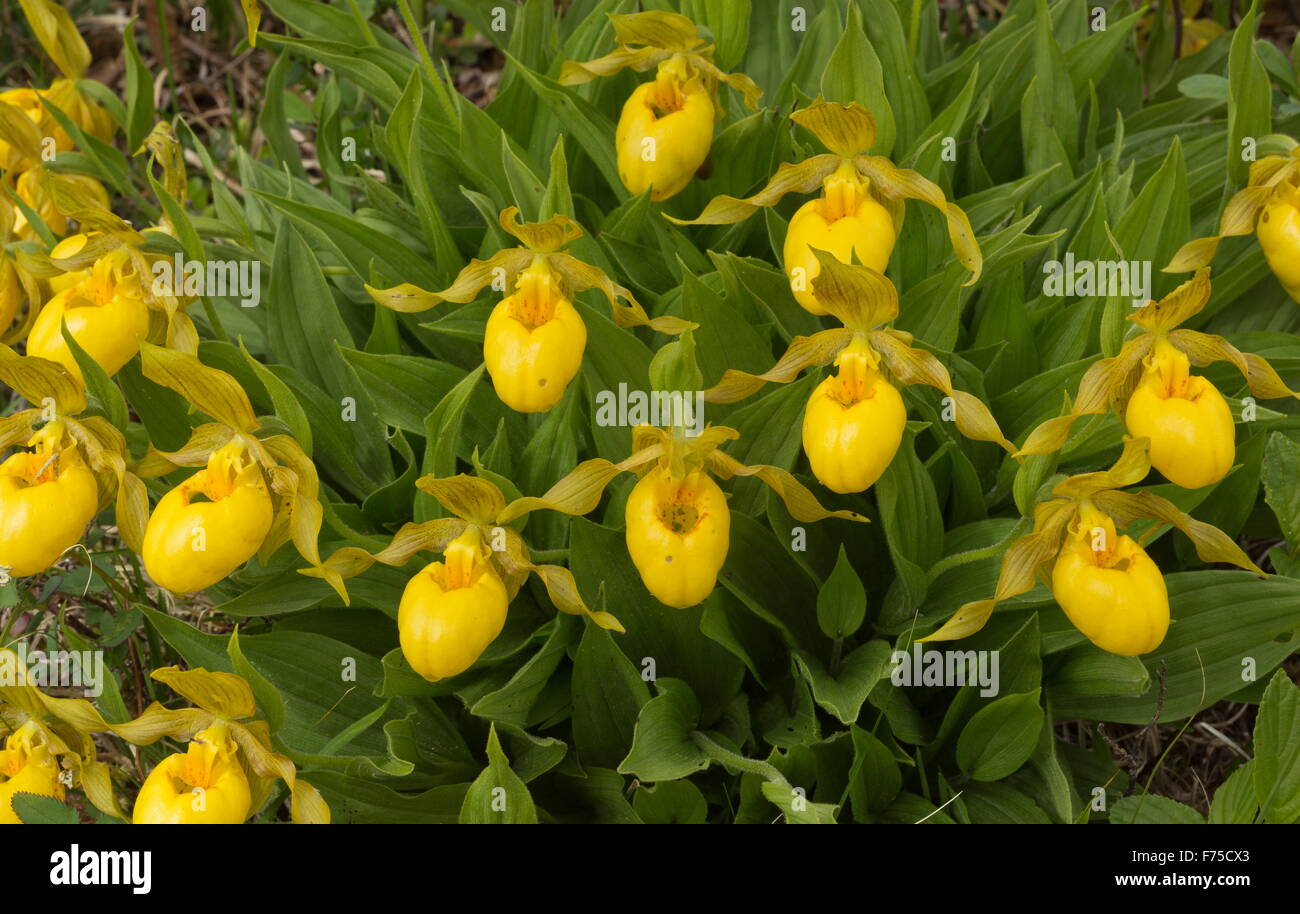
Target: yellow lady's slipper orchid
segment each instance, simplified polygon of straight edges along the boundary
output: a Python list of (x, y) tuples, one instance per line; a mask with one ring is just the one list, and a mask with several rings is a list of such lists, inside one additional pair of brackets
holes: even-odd
[(539, 257), (519, 275), (516, 291), (497, 304), (487, 322), (484, 341), (484, 360), (498, 397), (513, 410), (527, 413), (547, 411), (558, 403), (569, 383), (580, 369), (587, 336), (585, 324), (573, 305), (562, 293), (559, 279), (543, 259)]
[(680, 192), (705, 161), (711, 148), (715, 109), (701, 74), (697, 73), (685, 56), (679, 54), (659, 63), (656, 78), (639, 86), (624, 104), (616, 132), (617, 162), (620, 177), (628, 191), (638, 195), (650, 188), (652, 201), (662, 201)]
[(60, 766), (45, 741), (44, 734), (35, 721), (28, 720), (7, 737), (4, 750), (0, 752), (0, 824), (23, 824), (12, 805), (14, 794), (27, 793), (63, 800), (64, 788), (60, 778)]
[(815, 389), (808, 402), (803, 423), (803, 444), (814, 474), (823, 485), (838, 493), (861, 492), (873, 485), (891, 462), (901, 442), (907, 419), (906, 408), (899, 392), (879, 371), (879, 356), (860, 335), (835, 357), (838, 374), (827, 378)]
[(1085, 500), (1070, 527), (1052, 572), (1052, 591), (1057, 602), (1075, 627), (1098, 647), (1121, 656), (1136, 656), (1155, 650), (1163, 641), (1171, 619), (1166, 588), (1162, 573), (1139, 544), (1126, 535), (1117, 536), (1113, 519)]
[[(80, 128), (88, 134), (106, 142), (111, 141), (114, 131), (114, 123), (110, 114), (79, 91), (74, 80), (61, 78), (54, 81), (48, 89), (17, 88), (0, 92), (0, 103), (6, 103), (18, 109), (40, 129), (43, 137), (47, 136), (54, 141), (54, 153), (72, 150), (75, 144), (65, 129), (46, 110), (42, 102), (43, 97), (65, 114)], [(5, 162), (12, 148), (9, 143), (0, 138), (0, 163)], [(14, 166), (14, 171), (24, 171), (38, 163), (21, 158)]]
[(404, 656), (415, 671), (429, 681), (436, 681), (460, 674), (469, 668), (500, 633), (504, 625), (509, 598), (504, 584), (492, 566), (477, 527), (471, 525), (444, 549), (445, 561), (436, 561), (428, 565), (408, 582), (399, 605), (398, 624), (400, 643)]
[(583, 228), (562, 213), (538, 223), (519, 223), (519, 208), (510, 206), (498, 215), (502, 228), (523, 243), (467, 265), (448, 288), (432, 293), (406, 282), (385, 290), (365, 286), (376, 303), (407, 314), (424, 311), (445, 301), (466, 303), (474, 300), (482, 289), (502, 274), (507, 290), (513, 281), (516, 290), (495, 307), (484, 330), (484, 361), (500, 400), (519, 412), (542, 412), (556, 405), (580, 367), (586, 341), (586, 326), (571, 302), (575, 293), (596, 288), (604, 294), (616, 324), (621, 327), (646, 326), (674, 335), (697, 325), (672, 315), (651, 318), (629, 290), (613, 282), (600, 268), (584, 262), (560, 249), (583, 235)]
[(1163, 271), (1177, 273), (1205, 268), (1213, 261), (1223, 238), (1255, 234), (1270, 268), (1292, 299), (1300, 303), (1300, 144), (1294, 138), (1277, 135), (1269, 137), (1270, 148), (1286, 148), (1286, 154), (1266, 154), (1250, 163), (1247, 185), (1232, 196), (1222, 210), (1216, 234), (1189, 241), (1178, 250)]
[(667, 606), (684, 609), (702, 602), (712, 591), (727, 554), (729, 545), (730, 514), (723, 491), (704, 470), (695, 470), (676, 480), (666, 466), (656, 466), (639, 481), (629, 496), (625, 511), (627, 543), (630, 555), (650, 593)]
[(28, 354), (58, 362), (79, 381), (83, 374), (61, 332), (63, 321), (80, 347), (111, 376), (135, 356), (148, 333), (150, 320), (139, 278), (133, 273), (128, 251), (120, 248), (97, 261), (87, 278), (55, 295), (40, 312), (28, 337)]
[(1196, 489), (1220, 481), (1232, 466), (1235, 450), (1235, 431), (1232, 414), (1221, 393), (1205, 377), (1189, 375), (1189, 357), (1162, 338), (1155, 342), (1152, 354), (1147, 357), (1141, 380), (1129, 399), (1124, 421), (1131, 436), (1151, 438), (1150, 457), (1152, 465), (1173, 483), (1188, 489)]
[(27, 442), (33, 451), (16, 453), (0, 464), (0, 566), (6, 566), (14, 576), (27, 576), (46, 570), (70, 547), (79, 541), (85, 529), (97, 512), (99, 500), (96, 480), (63, 423), (56, 421), (47, 424)]
[(251, 814), (251, 793), (248, 778), (237, 757), (238, 746), (229, 734), (229, 725), (224, 721), (219, 720), (193, 736), (185, 753), (172, 753), (155, 767), (146, 779), (137, 797), (132, 814), (133, 824), (242, 824)]
[(968, 217), (961, 208), (947, 200), (942, 189), (916, 171), (900, 168), (884, 156), (866, 154), (876, 145), (877, 131), (874, 115), (856, 102), (845, 105), (819, 100), (790, 114), (791, 120), (814, 134), (829, 151), (794, 163), (784, 163), (761, 190), (743, 199), (724, 194), (713, 198), (695, 219), (683, 220), (664, 213), (666, 219), (680, 225), (721, 225), (738, 223), (765, 207), (775, 206), (787, 193), (811, 193), (821, 190), (822, 196), (802, 205), (789, 223), (782, 253), (792, 292), (801, 305), (816, 315), (827, 312), (809, 287), (821, 269), (814, 250), (824, 250), (848, 265), (855, 254), (860, 263), (880, 273), (885, 270), (902, 224), (906, 199), (919, 199), (943, 213), (956, 258), (972, 274), (965, 285), (974, 284), (983, 270), (983, 257)]
[[(1222, 396), (1206, 378), (1189, 375), (1192, 361), (1201, 366), (1217, 361), (1230, 361), (1242, 374), (1253, 398), (1300, 397), (1300, 392), (1291, 390), (1268, 362), (1256, 354), (1240, 352), (1225, 338), (1178, 326), (1203, 310), (1211, 297), (1210, 269), (1202, 266), (1194, 276), (1157, 302), (1151, 301), (1127, 317), (1145, 331), (1126, 339), (1115, 356), (1098, 360), (1082, 376), (1069, 413), (1044, 420), (1029, 435), (1015, 456), (1052, 453), (1066, 445), (1073, 424), (1082, 416), (1102, 414), (1114, 406), (1133, 436), (1150, 439), (1150, 462), (1171, 481), (1185, 488), (1198, 488), (1220, 481), (1231, 467), (1235, 452), (1233, 418)], [(1205, 238), (1191, 244), (1196, 249), (1178, 258), (1183, 262), (1209, 257), (1219, 238)]]
[(559, 78), (562, 85), (576, 85), (630, 68), (642, 73), (655, 68), (656, 78), (639, 86), (625, 102), (615, 133), (618, 177), (629, 191), (638, 195), (650, 188), (652, 201), (662, 201), (680, 192), (706, 161), (712, 144), (714, 123), (723, 115), (717, 92), (721, 82), (741, 92), (749, 109), (756, 110), (761, 89), (745, 75), (723, 73), (711, 59), (716, 47), (701, 36), (695, 23), (679, 13), (655, 10), (628, 14), (609, 14), (619, 48), (606, 56), (586, 62), (565, 61)]
[(1193, 519), (1168, 500), (1148, 490), (1133, 492), (1123, 490), (1144, 480), (1151, 470), (1149, 438), (1128, 436), (1118, 459), (1109, 469), (1072, 475), (1053, 486), (1050, 495), (1033, 506), (1031, 531), (1015, 539), (1005, 549), (993, 598), (966, 602), (936, 631), (918, 641), (961, 640), (983, 629), (998, 603), (1031, 591), (1048, 574), (1056, 601), (1079, 631), (1100, 648), (1125, 657), (1154, 651), (1163, 642), (1170, 620), (1167, 590), (1160, 571), (1139, 543), (1115, 530), (1146, 518), (1176, 528), (1190, 539), (1199, 558), (1208, 563), (1230, 563), (1261, 576), (1265, 574), (1227, 534), (1210, 524)]
[(173, 592), (190, 594), (220, 581), (256, 554), (270, 532), (273, 516), (273, 504), (261, 468), (242, 439), (237, 436), (209, 457), (207, 466), (169, 492), (157, 504), (146, 526), (142, 555), (146, 570), (155, 582)]
[(1300, 172), (1293, 171), (1286, 180), (1280, 181), (1270, 194), (1259, 216), (1256, 226), (1256, 234), (1270, 268), (1293, 300), (1300, 302), (1300, 188), (1296, 182), (1300, 181)]
[(821, 382), (808, 399), (801, 436), (814, 475), (831, 490), (843, 494), (865, 491), (879, 479), (899, 449), (907, 422), (906, 408), (898, 387), (921, 384), (942, 391), (958, 431), (969, 439), (996, 443), (1008, 450), (1013, 449), (988, 409), (976, 396), (954, 388), (948, 369), (931, 353), (913, 346), (913, 336), (893, 328), (881, 329), (898, 317), (898, 292), (886, 276), (867, 266), (843, 263), (831, 252), (817, 250), (819, 273), (813, 284), (820, 303), (846, 326), (796, 338), (770, 371), (757, 375), (729, 368), (718, 384), (704, 392), (705, 402), (737, 402), (770, 382), (788, 383), (807, 367), (833, 362), (839, 372)]
[[(42, 169), (34, 168), (20, 174), (16, 182), (16, 193), (23, 203), (36, 212), (52, 233), (59, 236), (68, 234), (68, 217), (60, 212), (41, 184)], [(108, 192), (100, 182), (88, 176), (79, 174), (68, 174), (59, 176), (65, 181), (78, 186), (103, 210), (109, 210)], [(15, 208), (14, 236), (22, 240), (34, 240), (38, 238), (35, 228), (28, 222), (26, 215), (21, 209)]]
[[(100, 723), (96, 731), (107, 730), (135, 745), (151, 745), (166, 736), (190, 741), (186, 751), (170, 754), (150, 772), (137, 795), (131, 819), (135, 824), (241, 824), (263, 807), (277, 778), (289, 788), (291, 821), (302, 824), (329, 824), (331, 811), (317, 789), (298, 776), (294, 762), (272, 749), (274, 726), (264, 719), (253, 719), (260, 707), (246, 678), (199, 667), (186, 670), (173, 666), (152, 671), (151, 678), (167, 685), (193, 703), (196, 707), (170, 709), (155, 701), (135, 719), (119, 724)], [(230, 636), (232, 648), (238, 643), (238, 630)]]
[(826, 314), (827, 310), (816, 302), (812, 289), (812, 281), (820, 272), (820, 264), (812, 249), (830, 252), (841, 262), (850, 263), (854, 255), (860, 263), (882, 273), (886, 270), (897, 236), (892, 216), (869, 192), (870, 181), (860, 174), (852, 162), (846, 159), (823, 182), (823, 196), (804, 203), (791, 218), (784, 245), (783, 260), (794, 297), (807, 310), (814, 314)]

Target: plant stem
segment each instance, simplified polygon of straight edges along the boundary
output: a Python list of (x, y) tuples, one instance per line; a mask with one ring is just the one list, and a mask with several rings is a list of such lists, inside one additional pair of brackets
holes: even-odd
[(761, 776), (767, 780), (782, 784), (788, 785), (788, 781), (781, 772), (769, 763), (744, 757), (720, 745), (702, 732), (697, 730), (691, 733), (691, 740), (712, 759), (727, 767)]

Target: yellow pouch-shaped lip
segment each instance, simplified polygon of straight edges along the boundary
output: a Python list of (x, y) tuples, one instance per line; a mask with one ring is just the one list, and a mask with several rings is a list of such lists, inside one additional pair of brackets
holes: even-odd
[(682, 480), (675, 480), (665, 467), (655, 467), (640, 480), (629, 496), (625, 512), (627, 541), (630, 554), (649, 592), (665, 605), (681, 608), (697, 605), (711, 593), (729, 548), (730, 515), (725, 496), (715, 481), (702, 471), (691, 472)]
[(97, 512), (99, 496), (95, 477), (84, 463), (77, 447), (66, 434), (62, 422), (49, 423), (28, 441), (34, 451), (14, 453), (0, 465), (0, 566), (5, 566), (13, 576), (22, 577), (38, 573), (50, 567), (69, 548), (76, 544)]
[(509, 600), (505, 585), (486, 559), (473, 528), (446, 548), (445, 560), (430, 563), (408, 582), (399, 605), (398, 628), (403, 655), (414, 670), (427, 680), (436, 681), (457, 675), (469, 669), (503, 629)]
[(516, 292), (502, 300), (493, 310), (485, 329), (484, 360), (498, 397), (515, 411), (530, 413), (549, 410), (562, 398), (566, 388), (581, 367), (587, 336), (585, 324), (571, 302), (560, 293), (557, 279), (543, 263), (535, 263), (520, 275)]
[(1274, 190), (1259, 216), (1256, 226), (1256, 234), (1270, 268), (1293, 300), (1300, 302), (1300, 188), (1288, 181), (1280, 184)]
[(1221, 393), (1204, 377), (1189, 375), (1189, 358), (1164, 340), (1159, 340), (1147, 361), (1142, 378), (1130, 398), (1125, 411), (1125, 422), (1131, 436), (1150, 438), (1150, 463), (1168, 479), (1183, 488), (1195, 489), (1221, 481), (1231, 467), (1235, 456), (1235, 427), (1231, 412)]
[(1127, 536), (1117, 535), (1112, 519), (1086, 503), (1069, 532), (1064, 546), (1053, 568), (1052, 588), (1055, 599), (1075, 627), (1101, 649), (1123, 656), (1135, 656), (1151, 652), (1163, 642), (1170, 618), (1166, 585), (1159, 569), (1138, 543)]
[(783, 262), (795, 298), (806, 310), (818, 315), (828, 313), (815, 299), (811, 281), (819, 275), (821, 266), (813, 250), (826, 251), (843, 263), (852, 263), (854, 257), (863, 265), (881, 273), (885, 272), (896, 241), (896, 229), (888, 210), (870, 195), (870, 183), (857, 172), (852, 163), (847, 161), (823, 181), (822, 195), (803, 204), (791, 218), (783, 248)]
[(132, 814), (133, 824), (242, 824), (251, 814), (251, 792), (246, 775), (237, 758), (238, 746), (230, 737), (225, 722), (219, 721), (193, 736), (186, 752), (169, 755), (149, 774), (136, 799)]
[(804, 448), (814, 474), (823, 485), (840, 494), (864, 491), (876, 482), (892, 461), (901, 442), (907, 419), (906, 408), (899, 391), (877, 371), (878, 357), (859, 337), (836, 357), (837, 374), (824, 380), (811, 395), (805, 411), (802, 433)]
[[(273, 505), (260, 468), (237, 438), (210, 456), (208, 466), (166, 494), (155, 508), (146, 527), (143, 555), (146, 570), (157, 584), (175, 593), (191, 593), (216, 584), (255, 555), (269, 532), (273, 517)], [(208, 501), (194, 500), (201, 495)]]
[(62, 336), (61, 327), (66, 322), (69, 332), (85, 352), (111, 377), (136, 355), (149, 330), (149, 313), (136, 277), (123, 275), (125, 252), (115, 252), (95, 264), (90, 276), (56, 294), (44, 307), (34, 323), (27, 342), (28, 353), (59, 363), (76, 378), (82, 379), (80, 367)]
[(711, 148), (715, 111), (710, 95), (684, 58), (676, 57), (661, 62), (656, 79), (638, 86), (624, 105), (616, 130), (617, 169), (625, 186), (632, 194), (640, 194), (652, 187), (651, 199), (657, 202), (669, 198), (682, 190), (705, 161)]

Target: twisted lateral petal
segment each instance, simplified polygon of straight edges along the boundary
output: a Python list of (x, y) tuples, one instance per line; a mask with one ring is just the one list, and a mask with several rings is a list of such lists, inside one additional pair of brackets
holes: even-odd
[(906, 345), (889, 331), (873, 331), (869, 336), (872, 346), (881, 356), (890, 372), (904, 384), (923, 384), (940, 390), (953, 400), (954, 418), (959, 431), (969, 439), (996, 443), (1009, 452), (1015, 452), (1014, 445), (1004, 437), (994, 417), (985, 404), (973, 395), (953, 388), (948, 370), (932, 354)]
[(747, 466), (720, 451), (715, 451), (708, 455), (708, 465), (711, 471), (725, 480), (734, 476), (757, 477), (772, 489), (781, 498), (792, 517), (803, 522), (811, 522), (833, 517), (860, 522), (868, 522), (868, 518), (852, 510), (829, 510), (822, 506), (813, 493), (787, 471), (774, 466), (764, 465)]
[(613, 614), (605, 611), (593, 611), (584, 602), (570, 570), (559, 565), (536, 565), (528, 564), (528, 570), (536, 574), (541, 578), (549, 596), (556, 608), (565, 613), (576, 615), (588, 615), (600, 628), (625, 633), (625, 628)]
[(382, 291), (366, 284), (365, 289), (378, 304), (401, 313), (418, 313), (434, 307), (444, 301), (467, 303), (473, 301), (484, 287), (496, 280), (500, 280), (502, 289), (508, 288), (510, 280), (533, 260), (534, 253), (524, 248), (511, 248), (497, 253), (485, 260), (474, 259), (462, 270), (449, 288), (436, 292), (429, 292), (407, 282)]
[(1163, 271), (1172, 273), (1187, 272), (1207, 266), (1214, 257), (1221, 239), (1249, 234), (1256, 229), (1257, 219), (1277, 184), (1287, 180), (1297, 167), (1296, 160), (1280, 156), (1268, 156), (1253, 164), (1250, 171), (1250, 184), (1237, 193), (1230, 199), (1221, 216), (1218, 234), (1188, 242), (1179, 249)]
[(800, 336), (796, 337), (775, 365), (763, 374), (755, 375), (735, 369), (727, 369), (718, 384), (704, 392), (705, 402), (730, 403), (746, 398), (768, 382), (788, 383), (808, 366), (828, 364), (853, 339), (854, 331), (847, 328), (838, 328), (818, 332), (808, 337)]
[(570, 473), (555, 483), (542, 497), (522, 497), (513, 501), (496, 516), (496, 523), (504, 524), (534, 510), (547, 509), (570, 515), (584, 515), (596, 507), (606, 487), (621, 473), (634, 470), (660, 458), (664, 452), (663, 445), (655, 445), (635, 451), (630, 457), (616, 464), (602, 458), (593, 458), (582, 462)]
[(635, 48), (621, 47), (604, 56), (587, 62), (565, 61), (562, 65), (559, 84), (569, 86), (583, 84), (597, 78), (612, 75), (624, 69), (631, 69), (637, 72), (644, 72), (671, 56), (674, 52), (662, 48), (652, 47)]
[(1053, 495), (1077, 500), (1092, 497), (1105, 490), (1122, 488), (1141, 482), (1150, 471), (1149, 449), (1150, 445), (1149, 439), (1136, 437), (1125, 437), (1121, 454), (1113, 466), (1106, 470), (1074, 475), (1057, 484), (1052, 491)]
[(871, 180), (880, 194), (891, 199), (918, 199), (939, 210), (945, 217), (950, 238), (957, 259), (972, 275), (964, 285), (969, 286), (978, 280), (982, 272), (982, 254), (967, 215), (954, 203), (948, 201), (938, 186), (913, 170), (900, 168), (885, 157), (859, 155), (854, 160), (862, 174)]
[(235, 434), (233, 429), (221, 423), (206, 423), (194, 428), (189, 439), (181, 449), (173, 452), (158, 451), (151, 445), (145, 457), (135, 464), (133, 470), (142, 478), (153, 478), (171, 473), (178, 467), (192, 467), (205, 465), (209, 455), (227, 444)]
[(742, 73), (726, 73), (721, 70), (709, 60), (697, 58), (697, 65), (710, 77), (719, 82), (724, 83), (742, 94), (745, 106), (752, 111), (758, 111), (758, 100), (764, 92), (751, 78)]
[(1196, 520), (1162, 497), (1148, 491), (1133, 493), (1114, 491), (1098, 492), (1093, 499), (1098, 507), (1113, 517), (1120, 526), (1126, 526), (1139, 519), (1150, 518), (1169, 524), (1184, 533), (1192, 542), (1200, 559), (1210, 563), (1229, 563), (1262, 576), (1267, 576), (1226, 533), (1213, 525)]
[[(649, 318), (644, 309), (629, 290), (615, 283), (598, 267), (586, 263), (566, 253), (559, 252), (547, 255), (550, 267), (558, 274), (571, 292), (578, 292), (593, 288), (598, 289), (607, 299), (615, 323), (622, 327), (645, 326), (667, 334), (675, 334), (698, 327), (695, 323), (671, 316)], [(621, 297), (627, 304), (619, 303)]]
[(1299, 393), (1289, 388), (1269, 363), (1261, 357), (1252, 353), (1243, 353), (1221, 336), (1183, 329), (1178, 329), (1167, 334), (1169, 343), (1186, 354), (1194, 365), (1205, 365), (1217, 361), (1229, 361), (1241, 372), (1253, 394), (1258, 397), (1269, 399), (1285, 397), (1300, 397)]
[(420, 523), (407, 523), (400, 528), (386, 547), (373, 553), (356, 546), (342, 546), (317, 567), (297, 569), (301, 575), (329, 580), (335, 574), (342, 578), (350, 578), (362, 573), (377, 562), (394, 567), (400, 567), (416, 554), (425, 549), (440, 551), (464, 532), (468, 524), (464, 519), (454, 517), (434, 519)]
[(713, 225), (730, 224), (742, 221), (761, 208), (774, 205), (787, 193), (810, 193), (816, 191), (827, 176), (833, 173), (841, 160), (833, 155), (818, 155), (795, 164), (783, 163), (765, 187), (750, 197), (741, 199), (727, 195), (719, 195), (709, 202), (701, 214), (693, 220), (683, 220), (664, 214), (665, 218), (676, 224), (685, 225), (708, 224)]
[(981, 630), (987, 623), (997, 603), (1030, 591), (1035, 585), (1039, 571), (1055, 558), (1059, 551), (1066, 528), (1075, 515), (1075, 506), (1062, 502), (1059, 507), (1044, 516), (1039, 529), (1014, 541), (1004, 554), (993, 599), (974, 601), (963, 605), (935, 632), (917, 640), (921, 642), (955, 640), (964, 638)]
[(1089, 367), (1080, 382), (1072, 410), (1066, 415), (1047, 420), (1034, 429), (1021, 447), (1013, 453), (1015, 457), (1056, 452), (1066, 443), (1073, 423), (1083, 416), (1103, 413), (1117, 396), (1131, 387), (1131, 382), (1154, 344), (1154, 338), (1147, 333), (1126, 342), (1115, 357), (1099, 360)]

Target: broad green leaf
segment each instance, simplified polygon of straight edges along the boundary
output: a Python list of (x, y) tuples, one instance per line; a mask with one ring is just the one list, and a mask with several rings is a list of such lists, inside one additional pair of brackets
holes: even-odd
[(866, 592), (847, 556), (842, 543), (834, 568), (818, 592), (817, 603), (817, 618), (823, 632), (829, 638), (841, 638), (854, 634), (862, 624), (866, 610)]
[(976, 713), (963, 729), (957, 745), (957, 760), (962, 769), (979, 781), (997, 781), (1013, 773), (1029, 760), (1038, 742), (1039, 732), (1043, 725), (1044, 713), (1039, 701), (1039, 689), (1031, 692), (1007, 695), (998, 699)]
[(632, 747), (627, 756), (618, 767), (620, 773), (635, 775), (639, 780), (654, 782), (680, 779), (708, 767), (710, 759), (693, 740), (691, 734), (698, 727), (700, 707), (688, 684), (676, 679), (666, 678), (657, 681), (658, 695), (643, 705), (637, 719)]
[(536, 808), (526, 784), (512, 769), (502, 749), (495, 725), (490, 728), (487, 745), (488, 765), (466, 792), (459, 818), (460, 824), (536, 824), (538, 820)]
[[(573, 727), (575, 747), (583, 763), (615, 768), (626, 756), (631, 746), (639, 711), (650, 699), (650, 691), (638, 670), (621, 650), (610, 632), (593, 624), (586, 624), (574, 660), (572, 681)], [(638, 794), (634, 803), (642, 817), (647, 818)]]
[(1256, 797), (1266, 822), (1274, 824), (1288, 824), (1300, 820), (1300, 691), (1283, 670), (1278, 670), (1270, 680), (1260, 704), (1254, 732), (1254, 746), (1253, 779)]

